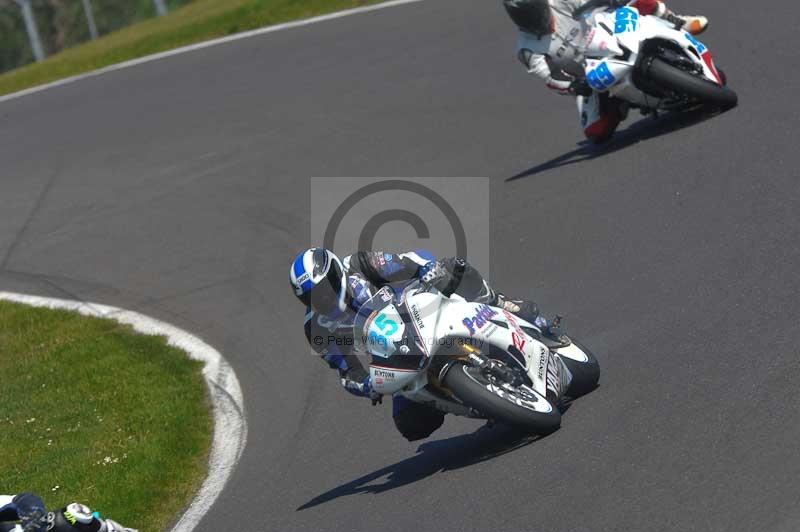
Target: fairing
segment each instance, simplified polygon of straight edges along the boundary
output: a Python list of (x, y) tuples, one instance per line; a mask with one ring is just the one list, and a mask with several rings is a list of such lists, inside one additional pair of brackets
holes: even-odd
[(597, 12), (592, 15), (593, 28), (588, 37), (585, 66), (587, 80), (596, 92), (607, 92), (613, 96), (644, 107), (658, 108), (659, 100), (642, 92), (633, 84), (632, 75), (643, 44), (650, 39), (661, 39), (675, 43), (685, 51), (687, 56), (701, 68), (706, 78), (715, 83), (722, 84), (721, 79), (708, 49), (694, 37), (682, 30), (676, 30), (663, 20), (653, 16), (641, 16), (636, 8), (628, 6), (609, 12)]

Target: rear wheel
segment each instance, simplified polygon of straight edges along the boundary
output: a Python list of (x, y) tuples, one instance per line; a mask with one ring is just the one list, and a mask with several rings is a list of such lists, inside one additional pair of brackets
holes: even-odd
[(681, 95), (685, 95), (701, 103), (722, 108), (730, 108), (736, 106), (738, 102), (738, 95), (726, 86), (722, 86), (688, 72), (670, 64), (659, 58), (652, 58), (642, 71), (644, 75), (664, 89)]
[(548, 434), (560, 428), (561, 413), (551, 402), (536, 393), (527, 385), (513, 386), (496, 379), (477, 368), (457, 362), (446, 374), (442, 383), (453, 392), (455, 396), (468, 406), (477, 410), (487, 417), (539, 434)]

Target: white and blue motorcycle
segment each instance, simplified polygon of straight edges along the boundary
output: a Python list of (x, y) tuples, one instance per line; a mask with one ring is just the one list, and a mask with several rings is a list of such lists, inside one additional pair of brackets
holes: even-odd
[(701, 105), (721, 109), (733, 108), (738, 102), (737, 94), (727, 86), (725, 74), (715, 66), (710, 50), (691, 34), (683, 30), (676, 30), (671, 24), (657, 17), (641, 15), (634, 6), (614, 7), (620, 4), (613, 0), (591, 0), (574, 12), (575, 19), (583, 19), (590, 25), (584, 45), (586, 81), (593, 90), (625, 101), (646, 114), (661, 111), (684, 110)]
[(543, 435), (560, 427), (562, 398), (582, 396), (597, 387), (600, 373), (598, 361), (590, 351), (564, 334), (555, 339), (545, 336), (537, 327), (502, 309), (467, 301), (456, 295), (446, 297), (433, 287), (415, 281), (398, 295), (389, 287), (382, 288), (360, 309), (354, 323), (355, 353), (371, 356), (370, 372), (373, 391), (383, 395), (399, 394), (412, 401), (425, 404), (446, 413), (501, 422)]

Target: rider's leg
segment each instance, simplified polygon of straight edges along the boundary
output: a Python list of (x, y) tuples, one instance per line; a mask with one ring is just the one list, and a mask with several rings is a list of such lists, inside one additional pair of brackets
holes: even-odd
[(708, 18), (701, 16), (677, 15), (667, 8), (666, 4), (662, 1), (650, 0), (637, 0), (632, 3), (643, 15), (654, 15), (671, 23), (679, 29), (684, 29), (694, 35), (702, 33), (708, 27)]
[(422, 404), (413, 402), (401, 396), (393, 396), (393, 419), (396, 426), (399, 431), (407, 440), (412, 441), (420, 440), (428, 437), (443, 424), (444, 418), (444, 413)]
[(607, 141), (613, 135), (622, 119), (623, 115), (616, 100), (610, 98), (607, 94), (594, 92), (591, 96), (586, 97), (582, 96), (577, 96), (577, 103), (582, 127), (587, 138), (597, 144)]
[(546, 320), (540, 316), (537, 305), (533, 301), (512, 299), (496, 291), (488, 284), (479, 271), (469, 264), (465, 259), (457, 258), (442, 259), (442, 264), (452, 277), (450, 292), (458, 294), (468, 301), (485, 304), (498, 307), (510, 312), (531, 323), (543, 328), (548, 326)]
[(450, 275), (448, 287), (442, 291), (447, 294), (455, 293), (467, 300), (480, 303), (492, 304), (496, 299), (496, 293), (484, 280), (481, 274), (470, 264), (463, 258), (452, 257), (441, 260), (441, 264)]

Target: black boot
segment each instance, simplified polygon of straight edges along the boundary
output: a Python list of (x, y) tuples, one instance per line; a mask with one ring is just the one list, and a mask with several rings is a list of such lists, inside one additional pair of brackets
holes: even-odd
[(562, 323), (563, 317), (557, 314), (554, 319), (550, 321), (548, 325), (543, 332), (552, 339), (560, 341), (565, 334), (562, 327)]
[(666, 10), (664, 14), (660, 18), (674, 25), (676, 30), (681, 30), (687, 21), (678, 16), (673, 13), (672, 11)]

